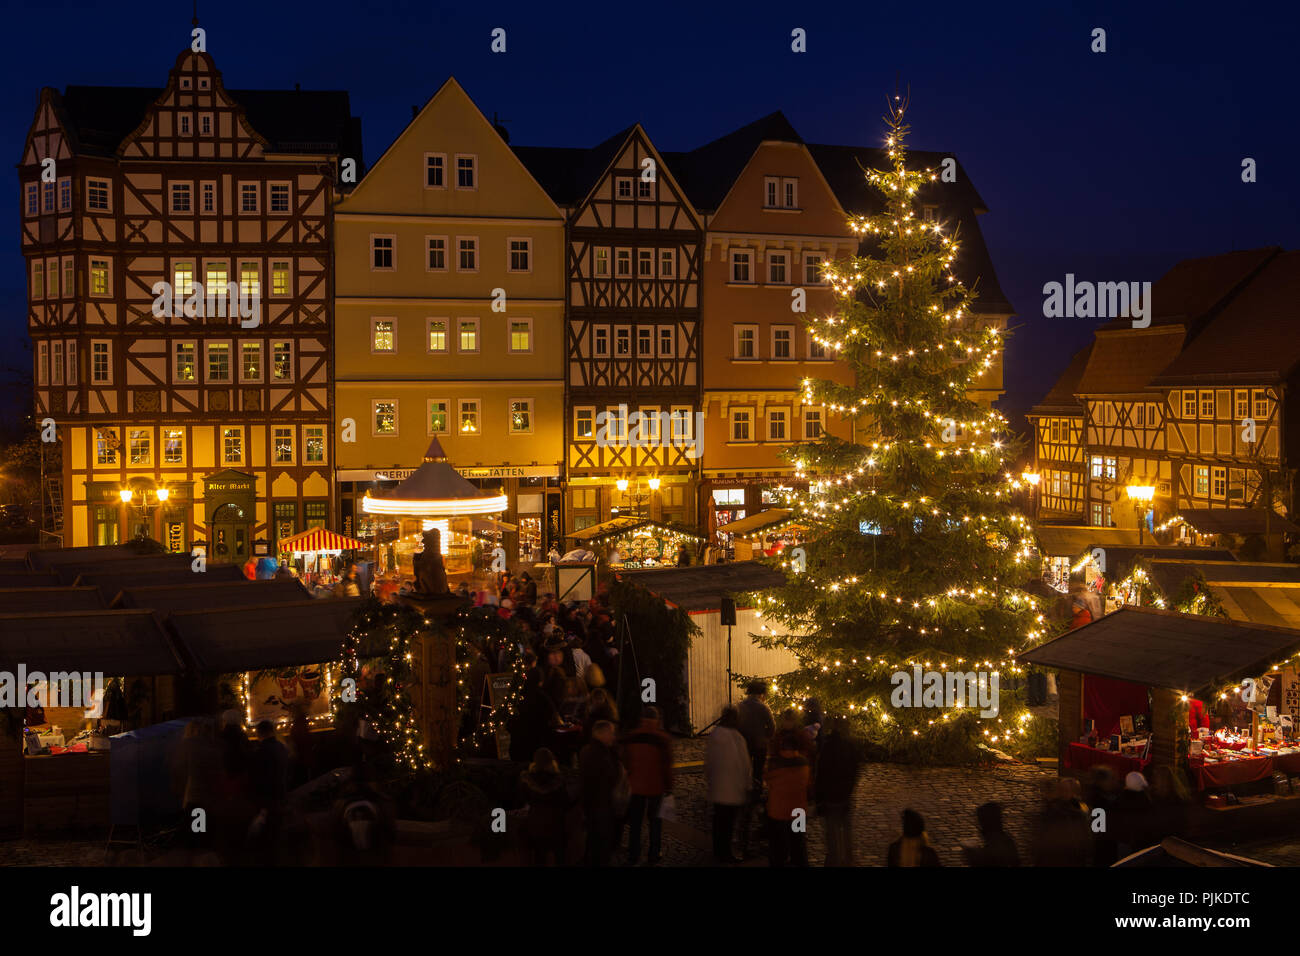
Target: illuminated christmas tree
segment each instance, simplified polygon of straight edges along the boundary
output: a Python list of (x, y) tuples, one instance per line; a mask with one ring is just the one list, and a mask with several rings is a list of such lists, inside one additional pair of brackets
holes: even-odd
[[(887, 118), (889, 170), (865, 172), (869, 183), (885, 196), (884, 212), (850, 221), (870, 254), (828, 265), (826, 276), (839, 299), (836, 314), (808, 319), (809, 332), (854, 373), (851, 385), (807, 379), (802, 400), (853, 423), (854, 442), (829, 436), (791, 449), (798, 475), (809, 480), (809, 491), (791, 497), (797, 519), (811, 530), (804, 546), (786, 553), (787, 584), (758, 598), (769, 627), (759, 641), (793, 651), (801, 667), (777, 680), (774, 696), (784, 703), (816, 698), (827, 714), (847, 714), (870, 741), (893, 755), (938, 760), (971, 758), (982, 743), (1000, 750), (1021, 751), (1034, 736), (1010, 657), (1042, 637), (1043, 620), (1034, 600), (1019, 588), (1033, 576), (1031, 530), (1018, 505), (1024, 500), (1022, 479), (1007, 472), (1011, 458), (1002, 415), (969, 399), (967, 391), (992, 364), (1001, 348), (1001, 333), (972, 314), (973, 296), (951, 271), (960, 245), (941, 223), (918, 219), (913, 205), (922, 186), (937, 179), (937, 171), (907, 169), (905, 103), (896, 99)], [(897, 672), (907, 673), (909, 691), (917, 665), (925, 672), (951, 672), (997, 674), (999, 713), (982, 717), (978, 706), (901, 706)]]

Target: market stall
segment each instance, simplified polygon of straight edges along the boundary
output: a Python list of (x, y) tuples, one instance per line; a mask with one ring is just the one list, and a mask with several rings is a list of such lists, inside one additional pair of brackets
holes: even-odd
[(346, 554), (352, 557), (371, 549), (371, 545), (364, 541), (321, 528), (313, 528), (281, 540), (277, 545), (282, 561), (291, 558), (295, 563), (298, 574), (308, 587), (331, 588), (337, 581), (335, 560)]
[(567, 535), (579, 547), (602, 553), (611, 567), (630, 569), (673, 566), (678, 565), (683, 549), (692, 556), (704, 538), (693, 530), (676, 525), (658, 522), (644, 517), (629, 516), (614, 518)]
[(728, 523), (717, 528), (717, 532), (724, 546), (729, 547), (735, 560), (740, 561), (773, 556), (785, 549), (801, 542), (807, 530), (806, 524), (795, 518), (792, 509), (772, 508)]
[[(1101, 764), (1123, 773), (1165, 766), (1184, 774), (1197, 791), (1208, 793), (1269, 780), (1276, 795), (1290, 797), (1295, 786), (1290, 777), (1300, 773), (1300, 630), (1148, 608), (1125, 607), (1018, 656), (1022, 663), (1058, 668), (1061, 772), (1079, 773)], [(1206, 805), (1229, 804), (1234, 798), (1211, 797)]]

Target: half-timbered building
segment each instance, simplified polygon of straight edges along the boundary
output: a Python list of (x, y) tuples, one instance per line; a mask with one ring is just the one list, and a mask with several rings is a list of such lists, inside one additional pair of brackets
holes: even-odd
[[(64, 449), (59, 531), (67, 545), (108, 544), (145, 534), (180, 552), (203, 543), (211, 560), (242, 561), (263, 543), (329, 520), (331, 493), (331, 213), (341, 157), (361, 162), (360, 129), (344, 92), (228, 90), (210, 55), (187, 50), (178, 57), (162, 89), (76, 86), (42, 90), (19, 166), (22, 247), (28, 270), (29, 328), (34, 347), (37, 418), (53, 420)], [(230, 283), (243, 292), (242, 301), (219, 295)]]
[(1046, 520), (1082, 522), (1087, 482), (1083, 457), (1083, 414), (1075, 393), (1089, 359), (1092, 348), (1091, 344), (1075, 354), (1065, 371), (1042, 401), (1031, 409), (1028, 418), (1034, 434), (1034, 471), (1040, 475), (1036, 505), (1038, 516)]
[(565, 278), (567, 295), (565, 454), (568, 526), (574, 531), (603, 521), (615, 511), (694, 523), (701, 446), (699, 334), (703, 232), (701, 219), (670, 166), (638, 123), (589, 150), (521, 147), (515, 151), (567, 213)]

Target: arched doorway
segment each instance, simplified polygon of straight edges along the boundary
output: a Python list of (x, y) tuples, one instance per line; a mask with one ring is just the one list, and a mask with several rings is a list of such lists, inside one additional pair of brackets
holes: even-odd
[(251, 522), (242, 507), (231, 502), (219, 507), (213, 514), (211, 522), (211, 560), (220, 563), (245, 563), (250, 555)]

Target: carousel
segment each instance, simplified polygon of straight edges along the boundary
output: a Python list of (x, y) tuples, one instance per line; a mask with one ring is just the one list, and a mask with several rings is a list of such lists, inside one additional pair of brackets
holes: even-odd
[(449, 464), (437, 438), (431, 441), (422, 463), (410, 476), (382, 495), (367, 495), (362, 502), (362, 510), (376, 520), (379, 570), (380, 574), (407, 580), (414, 579), (414, 557), (421, 550), (423, 532), (439, 529), (445, 569), (448, 574), (471, 573), (477, 565), (477, 556), (492, 540), (482, 536), (509, 530), (510, 526), (494, 519), (508, 508), (508, 499), (503, 493), (480, 490), (464, 478)]

